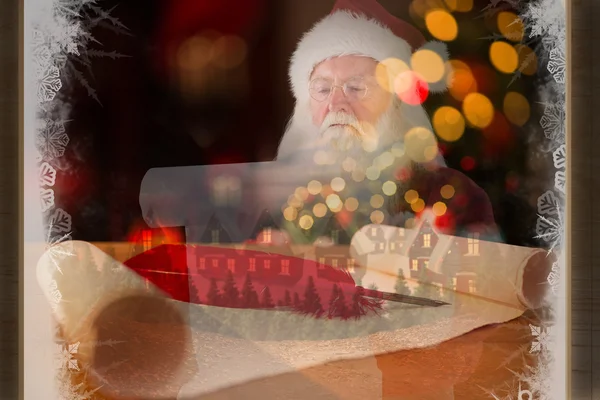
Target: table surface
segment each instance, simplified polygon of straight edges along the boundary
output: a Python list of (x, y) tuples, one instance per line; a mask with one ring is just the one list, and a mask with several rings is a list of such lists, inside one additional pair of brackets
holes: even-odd
[[(537, 316), (533, 313), (527, 313), (521, 317), (503, 324), (490, 325), (430, 348), (402, 351), (361, 359), (332, 362), (286, 374), (254, 381), (200, 396), (188, 397), (191, 400), (260, 399), (370, 399), (440, 400), (453, 399), (493, 399), (492, 392), (500, 399), (518, 398), (519, 380), (514, 374), (527, 373), (527, 366), (535, 366), (538, 357), (536, 352), (530, 352), (534, 339), (529, 324), (536, 324)], [(140, 367), (136, 372), (116, 369), (115, 376), (123, 378), (127, 385), (153, 381), (149, 376), (140, 376)], [(148, 336), (161, 342), (156, 348), (164, 347), (165, 341), (175, 348), (178, 344), (172, 340), (173, 332), (171, 328), (164, 331), (159, 327), (148, 332)], [(87, 379), (83, 368), (71, 374), (74, 384), (83, 383), (82, 389), (97, 387)], [(101, 389), (93, 394), (92, 399), (109, 399), (126, 398), (108, 394)], [(176, 399), (181, 385), (175, 384), (167, 398)], [(195, 357), (188, 353), (185, 363), (191, 366), (195, 361)], [(158, 373), (155, 368), (150, 374)], [(165, 367), (163, 371), (168, 371), (170, 367)]]

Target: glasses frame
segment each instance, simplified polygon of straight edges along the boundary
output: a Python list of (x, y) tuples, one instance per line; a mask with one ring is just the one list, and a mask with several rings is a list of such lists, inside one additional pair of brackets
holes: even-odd
[[(328, 80), (325, 78), (318, 77), (311, 80), (308, 84), (308, 89), (310, 97), (314, 100), (321, 103), (326, 101), (330, 99), (334, 92), (336, 88), (340, 88), (342, 91), (346, 99), (350, 100), (350, 99), (346, 91), (347, 84), (351, 81), (358, 78), (352, 78), (348, 80), (341, 85), (332, 85), (329, 93), (326, 98), (322, 100), (316, 99), (311, 92), (311, 88), (314, 81), (319, 80)], [(365, 92), (363, 96), (359, 99), (354, 101), (361, 101), (366, 98), (369, 92), (369, 85), (365, 83)], [(364, 82), (365, 81), (364, 77), (359, 79)]]

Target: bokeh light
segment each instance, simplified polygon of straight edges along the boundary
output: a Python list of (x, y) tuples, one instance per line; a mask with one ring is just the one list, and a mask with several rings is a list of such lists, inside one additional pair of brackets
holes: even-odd
[(319, 181), (313, 180), (308, 183), (307, 188), (308, 192), (313, 195), (316, 195), (320, 193), (322, 189), (322, 185)]
[(519, 65), (519, 58), (517, 52), (514, 47), (507, 43), (500, 41), (495, 41), (490, 47), (490, 59), (495, 68), (499, 71), (507, 74), (511, 74), (515, 72)]
[(286, 207), (283, 213), (284, 217), (287, 221), (294, 221), (297, 217), (298, 214), (296, 209), (293, 207)]
[(474, 169), (476, 164), (474, 158), (469, 156), (466, 156), (462, 158), (460, 162), (461, 168), (466, 171), (469, 171)]
[(304, 201), (308, 198), (309, 194), (308, 190), (304, 187), (298, 187), (297, 189), (296, 187), (295, 194), (296, 196), (303, 201)]
[(459, 140), (463, 135), (465, 128), (465, 121), (461, 113), (453, 107), (448, 106), (444, 106), (437, 109), (433, 117), (433, 126), (437, 135), (442, 139), (449, 142), (453, 142)]
[(324, 217), (327, 213), (328, 210), (326, 205), (322, 203), (318, 203), (313, 206), (313, 213), (316, 217), (320, 218)]
[(447, 207), (445, 203), (441, 202), (437, 202), (433, 205), (432, 210), (435, 216), (441, 216), (445, 214), (447, 209)]
[(366, 175), (365, 172), (361, 169), (354, 169), (356, 170), (352, 171), (352, 179), (356, 182), (361, 182), (365, 179)]
[(463, 106), (463, 113), (469, 123), (478, 128), (484, 128), (491, 124), (494, 114), (494, 109), (490, 100), (482, 94), (478, 93), (471, 93), (464, 99)]
[(179, 68), (188, 71), (197, 71), (203, 68), (211, 61), (209, 56), (212, 45), (212, 41), (208, 38), (203, 36), (197, 35), (185, 41), (179, 46), (176, 57)]
[(405, 228), (407, 229), (411, 229), (415, 227), (416, 226), (416, 222), (415, 218), (408, 218), (405, 223)]
[(522, 94), (515, 92), (507, 92), (504, 98), (503, 107), (504, 113), (509, 121), (514, 124), (518, 126), (523, 126), (529, 120), (530, 116), (530, 105), (526, 98)]
[(405, 155), (405, 148), (403, 143), (401, 142), (397, 142), (392, 145), (391, 152), (393, 156), (399, 158)]
[(243, 39), (239, 37), (231, 35), (219, 37), (214, 43), (211, 49), (210, 56), (213, 63), (218, 66), (226, 69), (233, 68), (241, 64), (246, 57), (247, 53), (247, 46)]
[(407, 203), (412, 204), (418, 200), (419, 198), (418, 192), (412, 189), (407, 191), (406, 192), (404, 198)]
[(388, 196), (392, 196), (396, 193), (397, 189), (397, 186), (395, 182), (391, 181), (386, 181), (382, 186), (382, 190), (384, 194)]
[(434, 134), (428, 129), (421, 127), (415, 127), (409, 130), (405, 136), (405, 147), (406, 153), (414, 162), (422, 163), (432, 161), (438, 154), (437, 141)]
[(394, 157), (392, 153), (388, 151), (387, 151), (385, 152), (384, 152), (376, 158), (375, 162), (375, 166), (376, 166), (381, 170), (382, 170), (390, 166), (394, 163)]
[(352, 172), (356, 167), (356, 161), (352, 158), (351, 157), (347, 157), (342, 163), (342, 168), (347, 172)]
[(313, 218), (309, 215), (304, 215), (300, 217), (299, 221), (299, 225), (302, 229), (307, 230), (308, 230), (313, 226), (314, 222)]
[(426, 26), (431, 35), (442, 41), (452, 41), (458, 36), (458, 24), (452, 15), (446, 11), (441, 9), (437, 9), (428, 12), (425, 17)]
[(445, 3), (447, 7), (448, 7), (450, 11), (463, 12), (468, 12), (472, 10), (473, 6), (473, 0), (445, 0)]
[(446, 68), (444, 60), (434, 51), (426, 49), (422, 49), (414, 53), (411, 58), (411, 64), (412, 70), (416, 72), (428, 83), (434, 83), (440, 81), (444, 76)]
[(416, 213), (418, 213), (424, 210), (425, 206), (425, 204), (424, 200), (419, 198), (414, 202), (411, 205), (412, 210)]
[(384, 204), (384, 198), (380, 194), (376, 194), (372, 196), (370, 200), (370, 205), (374, 208), (379, 208), (383, 206)]
[(393, 58), (389, 58), (380, 62), (376, 67), (375, 76), (378, 83), (382, 88), (390, 93), (394, 93), (394, 88), (393, 83), (397, 77), (401, 74), (410, 70), (409, 66), (403, 61), (399, 59)]
[(413, 71), (408, 71), (400, 74), (394, 79), (394, 89), (396, 94), (400, 100), (409, 105), (422, 105), (429, 95), (429, 86), (421, 75)]
[(303, 201), (298, 197), (294, 194), (288, 197), (288, 202), (289, 206), (297, 208), (302, 208), (303, 206)]
[(523, 74), (531, 76), (537, 74), (538, 65), (538, 61), (536, 53), (528, 46), (520, 44), (516, 44), (514, 47), (518, 55), (519, 59), (519, 65), (518, 70)]
[(447, 184), (442, 187), (440, 191), (441, 196), (445, 199), (450, 199), (454, 196), (455, 192), (455, 190), (453, 186), (449, 184)]
[(385, 217), (382, 211), (378, 210), (374, 210), (370, 215), (370, 219), (372, 223), (376, 224), (380, 224), (384, 221), (384, 217)]
[(339, 192), (343, 191), (346, 185), (346, 184), (343, 178), (339, 177), (337, 177), (332, 179), (330, 185), (333, 190), (337, 192)]
[(447, 78), (447, 83), (451, 96), (461, 102), (468, 94), (477, 92), (478, 88), (477, 82), (469, 66), (464, 62), (457, 60), (452, 60), (448, 62), (449, 66), (448, 68), (452, 71)]
[(325, 201), (327, 205), (332, 212), (340, 212), (343, 206), (343, 203), (340, 198), (337, 194), (331, 194), (326, 197), (326, 201)]
[(497, 26), (499, 31), (505, 38), (514, 42), (519, 42), (523, 39), (524, 31), (524, 27), (523, 23), (519, 17), (515, 13), (506, 11), (501, 11), (497, 17)]
[(350, 198), (347, 198), (344, 205), (347, 210), (351, 212), (353, 212), (357, 210), (359, 206), (359, 202), (356, 198), (352, 197), (348, 197)]
[(378, 179), (380, 175), (380, 169), (374, 166), (371, 166), (367, 168), (365, 172), (366, 176), (368, 179), (373, 181)]

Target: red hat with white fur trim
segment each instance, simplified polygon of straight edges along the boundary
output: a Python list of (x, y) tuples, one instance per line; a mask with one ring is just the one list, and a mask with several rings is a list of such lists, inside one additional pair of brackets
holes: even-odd
[[(410, 65), (411, 53), (420, 48), (429, 48), (439, 54), (443, 59), (447, 59), (446, 45), (438, 42), (427, 43), (420, 31), (410, 24), (392, 15), (376, 0), (338, 0), (330, 14), (317, 23), (301, 39), (292, 57), (289, 72), (289, 77), (292, 90), (297, 102), (302, 103), (309, 100), (308, 88), (310, 77), (315, 67), (323, 61), (337, 56), (348, 55), (361, 55), (370, 57), (380, 62), (392, 58), (399, 59)], [(434, 91), (441, 89), (433, 86)]]

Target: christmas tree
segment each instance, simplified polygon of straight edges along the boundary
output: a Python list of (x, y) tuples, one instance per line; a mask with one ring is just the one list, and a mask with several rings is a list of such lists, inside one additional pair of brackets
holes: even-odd
[(247, 273), (241, 295), (241, 306), (244, 308), (259, 308), (258, 296), (255, 290), (249, 273)]
[(440, 300), (440, 290), (439, 286), (433, 284), (427, 276), (425, 269), (422, 269), (420, 276), (419, 283), (413, 294), (414, 296), (436, 300)]
[(221, 298), (221, 305), (227, 307), (234, 307), (238, 306), (239, 302), (239, 291), (236, 286), (235, 280), (233, 274), (231, 270), (228, 270), (227, 275), (225, 282), (223, 286), (223, 292)]
[(210, 287), (207, 296), (207, 304), (216, 306), (220, 305), (220, 295), (216, 280), (213, 278), (211, 278)]
[(332, 290), (332, 295), (329, 306), (328, 315), (329, 318), (337, 318), (346, 319), (348, 316), (348, 312), (344, 294), (342, 289), (341, 291), (335, 283)]
[(268, 286), (267, 285), (262, 292), (261, 305), (261, 307), (266, 308), (274, 308), (275, 305), (274, 305), (270, 290)]
[(411, 295), (411, 291), (406, 282), (402, 269), (398, 269), (398, 275), (395, 286), (395, 293), (400, 294), (407, 295)]
[(320, 297), (316, 290), (313, 277), (309, 276), (308, 280), (308, 284), (305, 291), (304, 301), (302, 311), (307, 314), (316, 316), (320, 317), (324, 311), (322, 306)]

